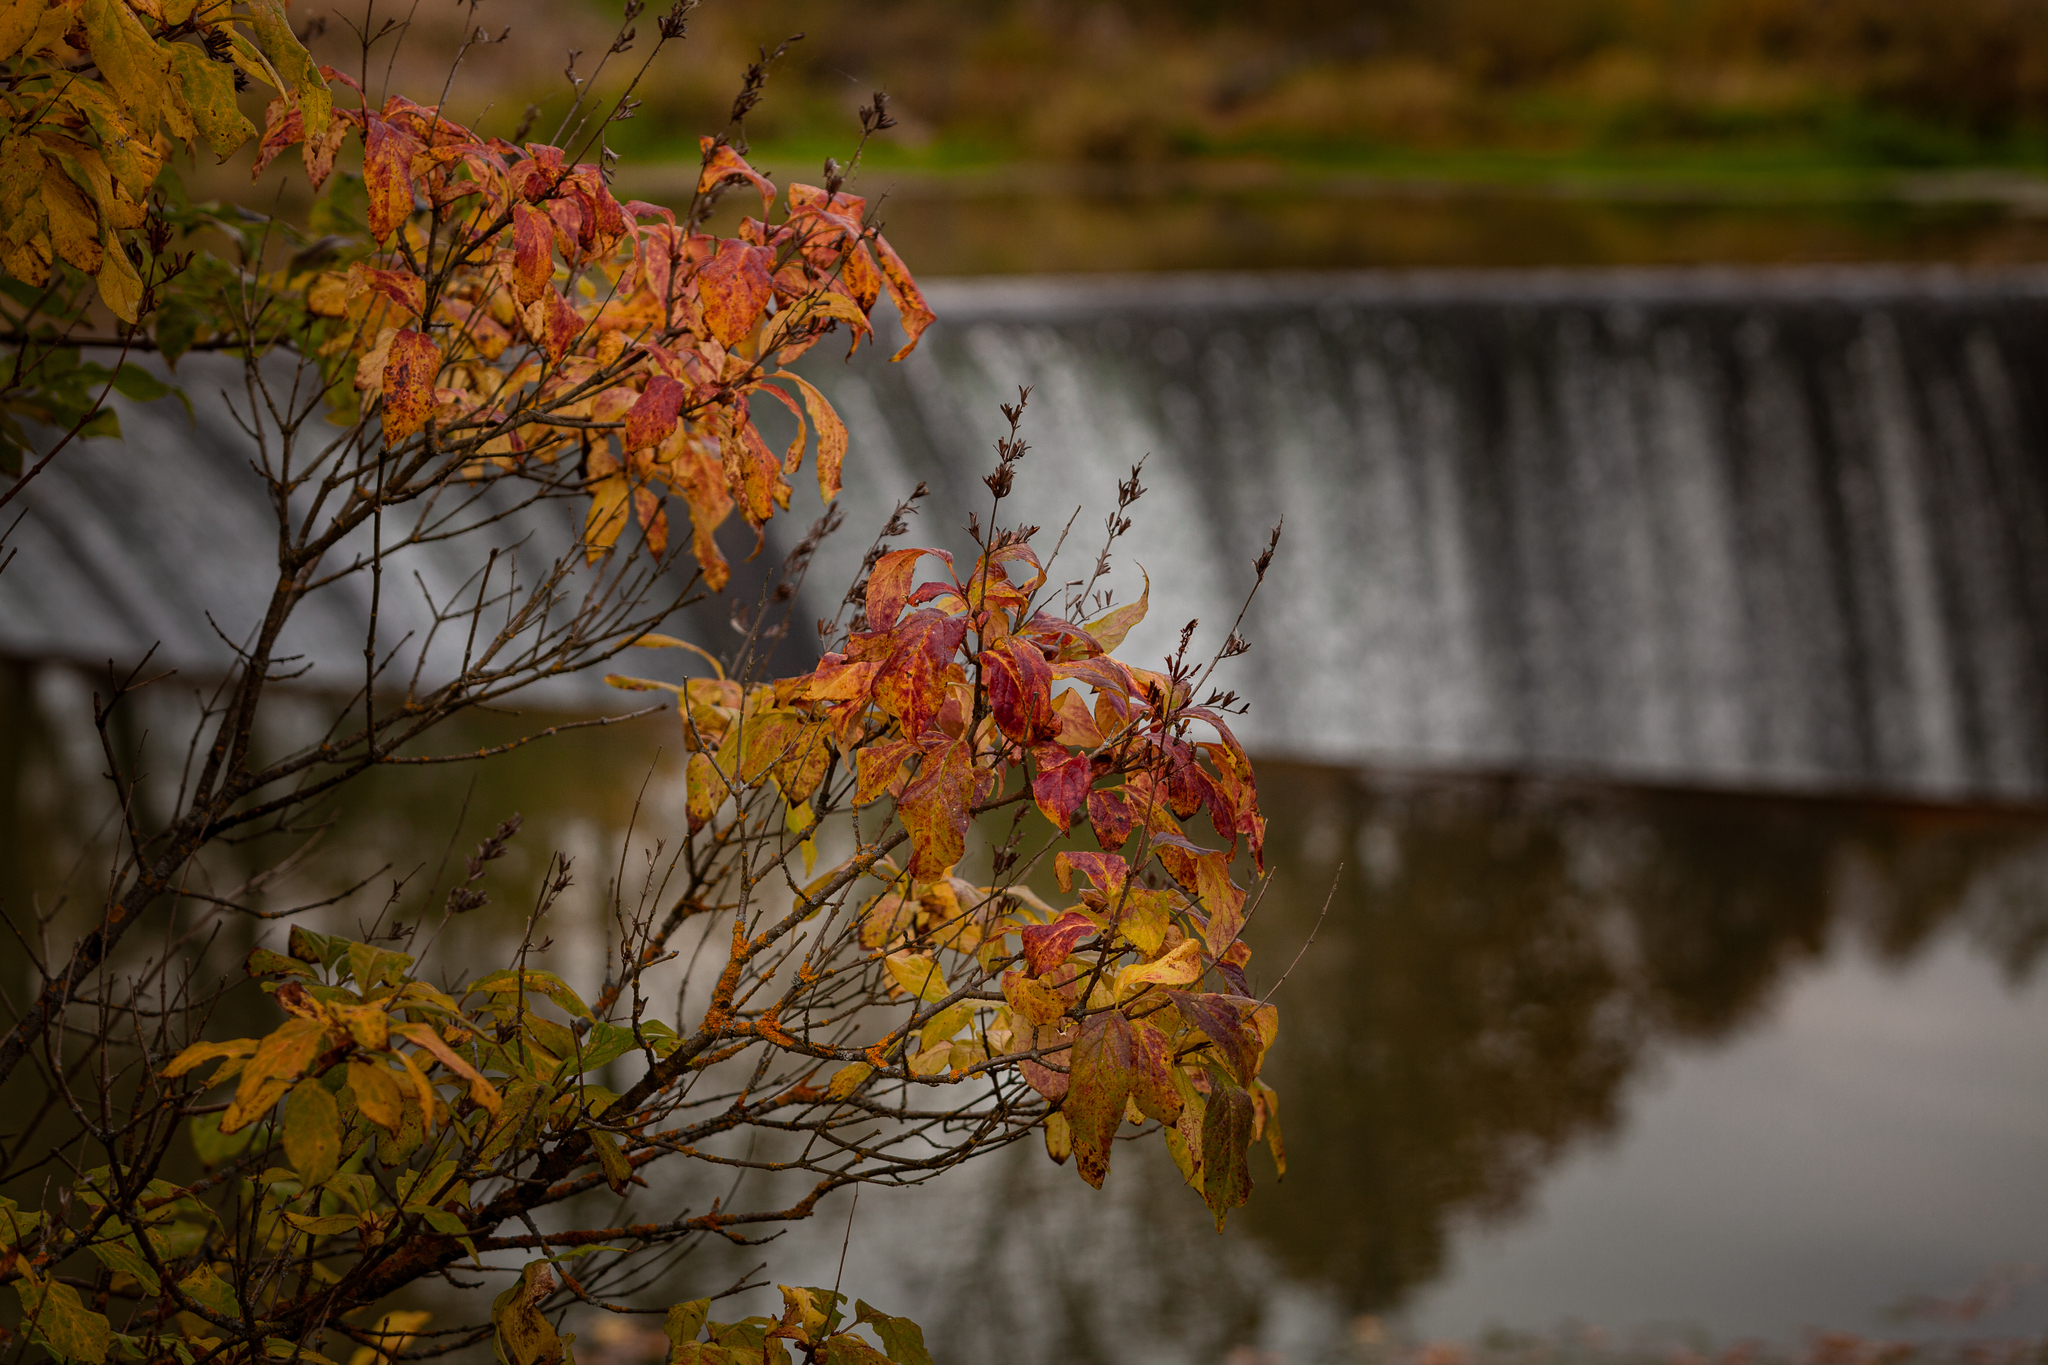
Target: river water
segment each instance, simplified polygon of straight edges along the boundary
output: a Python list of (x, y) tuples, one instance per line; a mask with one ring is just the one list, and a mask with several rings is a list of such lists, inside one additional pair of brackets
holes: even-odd
[[(1084, 503), (1076, 563), (1092, 558), (1101, 499), (1141, 455), (1151, 489), (1116, 557), (1127, 597), (1149, 572), (1154, 615), (1132, 647), (1156, 652), (1188, 618), (1220, 631), (1270, 518), (1288, 518), (1281, 559), (1247, 626), (1256, 647), (1238, 675), (1273, 831), (1276, 884), (1252, 930), (1265, 986), (1316, 935), (1279, 994), (1287, 1023), (1274, 1057), (1291, 1165), (1218, 1235), (1159, 1150), (1123, 1152), (1103, 1193), (1024, 1149), (918, 1192), (842, 1200), (767, 1254), (788, 1282), (831, 1283), (845, 1238), (847, 1290), (927, 1323), (940, 1361), (1582, 1360), (1645, 1352), (1666, 1361), (1758, 1336), (1796, 1355), (1817, 1329), (1858, 1335), (1843, 1361), (1882, 1338), (1990, 1339), (2048, 1332), (2048, 1294), (2029, 1291), (2048, 1242), (2048, 630), (2048, 282), (2037, 276), (1866, 271), (956, 283), (932, 291), (945, 324), (905, 367), (814, 365), (854, 428), (846, 544), (827, 551), (798, 618), (824, 614), (889, 500), (922, 478), (935, 492), (913, 538), (956, 547), (1009, 389), (1034, 384), (1018, 513), (1055, 528)], [(146, 635), (171, 635), (201, 668), (216, 644), (188, 563), (198, 536), (236, 537), (237, 437), (202, 405), (199, 426), (135, 414), (147, 436), (54, 473), (23, 533), (79, 570), (38, 580), (28, 554), (0, 578), (0, 644), (17, 656), (118, 657)], [(419, 881), (516, 809), (529, 829), (489, 884), (500, 907), (523, 905), (551, 850), (585, 868), (554, 933), (564, 974), (596, 975), (600, 895), (650, 773), (634, 839), (669, 834), (674, 735), (659, 717), (461, 770), (376, 780), (335, 810), (344, 826), (278, 895), (344, 885), (383, 866)], [(0, 804), (13, 843), (0, 886), (10, 907), (61, 884), (98, 825), (86, 671), (26, 661), (4, 669)], [(346, 602), (308, 626), (315, 680), (331, 635), (342, 668), (353, 623)], [(714, 1255), (686, 1270), (677, 1299), (747, 1267)], [(589, 1357), (638, 1360), (645, 1344), (589, 1326)], [(230, 636), (237, 575), (215, 565)], [(173, 507), (172, 535), (130, 530)]]

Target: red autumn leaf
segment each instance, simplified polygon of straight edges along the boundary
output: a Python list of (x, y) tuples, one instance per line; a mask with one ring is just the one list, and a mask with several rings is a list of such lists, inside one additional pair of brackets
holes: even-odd
[(781, 462), (769, 448), (745, 409), (741, 408), (735, 416), (735, 424), (725, 441), (728, 469), (737, 467), (743, 514), (751, 526), (760, 527), (772, 517), (776, 505), (787, 507), (790, 488), (782, 477)]
[(259, 178), (276, 156), (302, 140), (304, 135), (303, 113), (296, 101), (281, 95), (269, 101), (265, 115), (265, 127), (252, 171), (252, 179)]
[(528, 143), (524, 148), (528, 159), (513, 166), (508, 176), (508, 185), (516, 195), (532, 204), (555, 198), (566, 176), (561, 149), (549, 145)]
[(752, 169), (731, 146), (707, 136), (700, 138), (700, 152), (704, 159), (697, 190), (698, 195), (708, 193), (721, 184), (737, 179), (751, 182), (761, 195), (763, 214), (772, 205), (776, 192), (773, 183)]
[(1218, 1229), (1222, 1230), (1228, 1210), (1248, 1202), (1252, 1185), (1247, 1154), (1252, 1138), (1254, 1106), (1248, 1093), (1229, 1085), (1213, 1085), (1204, 1110), (1202, 1132), (1202, 1174), (1204, 1199), (1214, 1215)]
[(921, 335), (936, 319), (901, 259), (885, 240), (878, 236), (873, 239), (876, 254), (880, 257), (885, 281), (892, 301), (896, 304), (907, 341), (890, 359), (900, 361), (914, 349)]
[(383, 434), (387, 448), (398, 444), (422, 428), (433, 409), (435, 381), (441, 365), (441, 351), (427, 335), (411, 330), (400, 330), (392, 338), (383, 373)]
[(684, 385), (664, 375), (658, 375), (649, 380), (645, 389), (626, 412), (623, 419), (622, 448), (629, 452), (653, 446), (666, 439), (674, 430), (687, 395)]
[(513, 263), (512, 280), (515, 298), (522, 306), (538, 299), (547, 288), (553, 272), (552, 225), (547, 213), (520, 202), (513, 207)]
[(1195, 891), (1209, 920), (1203, 936), (1212, 957), (1220, 957), (1237, 938), (1245, 922), (1244, 907), (1247, 894), (1230, 879), (1228, 855), (1215, 850), (1196, 859)]
[(1068, 831), (1074, 816), (1086, 802), (1092, 775), (1091, 761), (1086, 754), (1071, 755), (1056, 746), (1048, 745), (1036, 749), (1037, 772), (1032, 781), (1033, 797), (1040, 810), (1064, 833)]
[(813, 701), (866, 703), (872, 690), (874, 678), (880, 667), (878, 662), (847, 661), (843, 656), (835, 653), (826, 655), (814, 671), (803, 695)]
[(375, 115), (366, 116), (366, 144), (364, 156), (364, 177), (368, 200), (368, 225), (379, 244), (388, 240), (414, 211), (414, 186), (411, 173), (412, 161), (421, 149), (417, 140), (398, 126)]
[(1128, 792), (1120, 787), (1089, 792), (1087, 799), (1088, 819), (1097, 841), (1103, 849), (1113, 851), (1122, 847), (1142, 812), (1133, 812)]
[(372, 291), (388, 299), (415, 317), (421, 316), (424, 306), (425, 288), (424, 281), (410, 270), (362, 267), (362, 279)]
[(1084, 1020), (1072, 1049), (1069, 1088), (1061, 1107), (1072, 1130), (1073, 1149), (1080, 1175), (1091, 1185), (1100, 1189), (1109, 1167), (1112, 1143), (1123, 1120), (1131, 1086), (1132, 1032), (1130, 1021), (1117, 1011), (1104, 1011)]
[(1258, 1002), (1246, 998), (1217, 994), (1201, 994), (1169, 989), (1166, 993), (1183, 1019), (1198, 1030), (1214, 1044), (1221, 1064), (1243, 1085), (1249, 1086), (1257, 1076), (1262, 1046), (1257, 1029), (1250, 1017)]
[(904, 619), (894, 630), (894, 646), (878, 675), (874, 692), (876, 704), (899, 721), (905, 734), (914, 738), (923, 734), (947, 699), (943, 673), (964, 640), (967, 624), (964, 617), (950, 617), (935, 611), (919, 611)]
[(1042, 976), (1064, 962), (1077, 944), (1098, 934), (1098, 925), (1079, 912), (1069, 911), (1049, 925), (1026, 926), (1020, 931), (1028, 972), (1033, 977)]
[(1079, 870), (1106, 898), (1115, 899), (1128, 878), (1128, 865), (1121, 855), (1113, 853), (1079, 852), (1060, 852), (1055, 859), (1055, 874), (1062, 891), (1071, 890), (1073, 872)]
[(927, 754), (917, 775), (905, 788), (897, 803), (897, 813), (911, 839), (912, 854), (907, 871), (918, 881), (938, 881), (963, 856), (975, 785), (970, 745), (957, 740)]
[(707, 328), (721, 344), (730, 347), (751, 334), (759, 322), (774, 290), (770, 270), (774, 255), (769, 249), (729, 240), (720, 243), (718, 254), (698, 269), (696, 281)]
[(906, 768), (921, 752), (914, 739), (899, 738), (865, 746), (857, 752), (857, 782), (854, 805), (864, 805), (878, 799), (896, 787)]
[(1052, 672), (1037, 647), (1011, 635), (980, 655), (981, 675), (992, 713), (1004, 735), (1019, 745), (1031, 745), (1052, 738), (1057, 732), (1051, 696)]
[(541, 304), (545, 308), (544, 331), (541, 339), (543, 348), (551, 360), (558, 360), (567, 352), (584, 330), (586, 322), (566, 298), (550, 289)]
[(887, 631), (895, 625), (910, 591), (917, 561), (926, 551), (919, 549), (889, 551), (878, 559), (869, 575), (866, 597), (866, 614), (871, 632)]
[(1172, 1043), (1159, 1029), (1139, 1023), (1133, 1030), (1132, 1047), (1132, 1097), (1141, 1114), (1165, 1124), (1173, 1124), (1178, 1118), (1184, 1104), (1179, 1092), (1172, 1082), (1174, 1062)]

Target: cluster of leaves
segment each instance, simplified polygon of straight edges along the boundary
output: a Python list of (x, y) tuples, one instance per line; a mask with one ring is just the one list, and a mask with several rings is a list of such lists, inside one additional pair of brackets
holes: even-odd
[[(705, 137), (695, 201), (683, 214), (641, 201), (616, 201), (597, 163), (569, 164), (558, 147), (485, 139), (397, 95), (381, 107), (337, 108), (325, 135), (291, 101), (274, 102), (258, 153), (258, 172), (290, 145), (302, 145), (318, 181), (350, 136), (362, 145), (360, 252), (342, 268), (281, 271), (274, 279), (295, 301), (293, 344), (324, 361), (336, 418), (347, 424), (375, 404), (386, 449), (464, 450), (472, 474), (548, 468), (571, 455), (591, 496), (584, 537), (590, 557), (602, 556), (636, 522), (657, 558), (668, 546), (667, 498), (682, 497), (690, 512), (693, 551), (712, 591), (723, 588), (731, 572), (713, 534), (735, 510), (756, 533), (792, 496), (791, 482), (815, 436), (817, 486), (828, 504), (840, 490), (847, 431), (822, 394), (788, 366), (832, 330), (847, 327), (856, 346), (874, 333), (869, 315), (885, 291), (896, 305), (912, 348), (933, 317), (909, 272), (875, 227), (860, 196), (793, 184), (776, 216), (779, 191), (723, 140)], [(735, 239), (694, 230), (718, 191), (738, 182), (759, 191), (763, 218), (745, 218)], [(777, 399), (797, 420), (796, 438), (782, 451), (772, 449), (751, 415), (755, 395)], [(354, 89), (353, 79), (325, 67), (327, 77)], [(331, 225), (356, 227), (330, 208)]]
[[(0, 7), (0, 56), (9, 74), (0, 101), (0, 318), (15, 350), (0, 381), (0, 473), (20, 474), (32, 424), (87, 437), (118, 434), (118, 422), (105, 403), (110, 389), (137, 400), (163, 396), (165, 386), (138, 366), (81, 359), (77, 341), (94, 297), (121, 324), (134, 324), (182, 292), (196, 296), (219, 280), (183, 277), (194, 257), (167, 250), (189, 223), (158, 192), (162, 174), (176, 151), (203, 149), (225, 159), (258, 131), (238, 106), (237, 91), (257, 85), (327, 126), (332, 101), (327, 86), (275, 0), (14, 0)], [(121, 345), (137, 341), (126, 326), (120, 336), (92, 338)]]
[[(577, 1304), (626, 1313), (649, 1292), (635, 1258), (809, 1218), (835, 1190), (917, 1183), (1027, 1136), (1100, 1187), (1117, 1139), (1157, 1134), (1219, 1225), (1250, 1191), (1249, 1148), (1263, 1139), (1284, 1169), (1275, 1093), (1259, 1079), (1279, 1016), (1251, 987), (1239, 858), (1263, 871), (1264, 829), (1251, 766), (1209, 676), (1244, 645), (1235, 630), (1205, 665), (1189, 658), (1194, 623), (1156, 671), (1114, 658), (1150, 599), (1115, 608), (1087, 582), (1056, 586), (1028, 527), (980, 529), (965, 578), (945, 551), (874, 547), (848, 600), (861, 616), (802, 676), (760, 680), (757, 622), (729, 663), (650, 628), (731, 573), (714, 535), (736, 510), (759, 542), (809, 453), (826, 503), (840, 490), (848, 436), (828, 401), (790, 365), (833, 331), (871, 341), (873, 308), (890, 296), (912, 347), (933, 318), (907, 270), (829, 161), (824, 186), (776, 190), (728, 136), (705, 138), (692, 201), (679, 211), (614, 198), (603, 166), (547, 144), (484, 138), (401, 96), (375, 104), (344, 74), (310, 66), (270, 0), (199, 10), (168, 0), (51, 0), (87, 26), (57, 34), (113, 80), (107, 24), (162, 56), (151, 135), (210, 130), (249, 135), (215, 106), (202, 125), (185, 65), (269, 63), (257, 173), (296, 146), (321, 197), (309, 235), (209, 207), (153, 211), (140, 226), (157, 261), (173, 222), (224, 236), (241, 258), (170, 261), (187, 289), (122, 311), (103, 276), (122, 229), (105, 203), (95, 288), (169, 360), (202, 343), (241, 354), (279, 538), (277, 587), (194, 740), (173, 814), (151, 829), (110, 746), (126, 826), (101, 917), (0, 1040), (0, 1081), (31, 1056), (76, 1132), (57, 1147), (78, 1175), (44, 1208), (0, 1208), (0, 1282), (15, 1287), (24, 1336), (63, 1360), (299, 1360), (353, 1342), (351, 1365), (493, 1345), (504, 1365), (555, 1365), (571, 1355), (561, 1316)], [(351, 941), (298, 928), (244, 964), (282, 1020), (260, 1036), (198, 1041), (214, 1000), (160, 959), (94, 1024), (96, 1095), (75, 1092), (59, 1035), (126, 930), (154, 906), (191, 900), (184, 879), (209, 841), (292, 816), (351, 775), (395, 761), (438, 720), (638, 644), (704, 656), (710, 676), (614, 683), (676, 693), (687, 752), (680, 827), (655, 850), (637, 907), (617, 887), (604, 982), (592, 993), (528, 964), (538, 926), (570, 880), (552, 874), (511, 967), (438, 974), (371, 928)], [(320, 741), (274, 759), (251, 759), (265, 685), (290, 673), (280, 633), (307, 596), (360, 574), (376, 594), (397, 553), (493, 525), (496, 510), (460, 516), (500, 484), (531, 498), (587, 498), (580, 535), (538, 582), (495, 589), (487, 560), (468, 606), (434, 604), (437, 624), (469, 633), (458, 673), (425, 686), (426, 646), (400, 706), (379, 706), (389, 661), (372, 607), (361, 688)], [(930, 1365), (916, 1327), (858, 1304), (848, 1325), (835, 1290), (784, 1287), (784, 1314), (713, 1324), (707, 1298), (666, 1309), (672, 1362)], [(432, 1329), (389, 1297), (456, 1272), (516, 1275), (485, 1321)], [(661, 1164), (772, 1175), (770, 1195), (683, 1212), (654, 1182)], [(660, 575), (673, 498), (688, 506), (695, 566), (677, 597)], [(744, 184), (762, 203), (729, 240), (701, 230), (718, 195)], [(518, 828), (508, 821), (443, 907), (444, 921), (482, 904), (474, 883)], [(1000, 509), (1022, 456), (1018, 405), (988, 484)], [(797, 437), (777, 452), (754, 423), (756, 398), (789, 410)], [(72, 398), (128, 373), (70, 354)], [(73, 326), (87, 307), (76, 289), (26, 304)], [(55, 245), (44, 284), (90, 277)], [(1114, 542), (1140, 489), (1134, 472), (1108, 525)], [(303, 432), (322, 408), (341, 431), (316, 448)], [(264, 366), (284, 351), (300, 379), (273, 387)], [(592, 580), (581, 607), (561, 606), (573, 574)], [(209, 895), (199, 921), (249, 905)], [(863, 135), (888, 125), (880, 97), (862, 117)], [(663, 43), (681, 34), (682, 3), (658, 25)], [(122, 689), (95, 710), (104, 739)], [(427, 508), (387, 537), (384, 517)], [(188, 1149), (203, 1174), (172, 1180)], [(1011, 823), (974, 850), (976, 826)], [(756, 66), (734, 112), (759, 96)]]
[(0, 8), (0, 59), (8, 62), (9, 80), (0, 97), (0, 268), (32, 289), (45, 287), (59, 262), (95, 279), (99, 299), (118, 319), (134, 324), (148, 303), (142, 270), (164, 245), (146, 232), (151, 195), (159, 174), (174, 149), (203, 146), (224, 159), (257, 131), (239, 108), (236, 92), (253, 82), (267, 86), (324, 136), (332, 120), (330, 92), (276, 0), (15, 0)]
[[(830, 1094), (847, 1097), (890, 1075), (958, 1082), (1011, 1066), (1052, 1107), (1044, 1125), (1048, 1152), (1100, 1187), (1120, 1124), (1155, 1120), (1177, 1165), (1222, 1221), (1250, 1190), (1246, 1147), (1264, 1136), (1284, 1169), (1275, 1093), (1257, 1078), (1278, 1023), (1275, 1007), (1254, 1001), (1245, 975), (1247, 894), (1230, 873), (1241, 840), (1262, 869), (1264, 829), (1251, 764), (1217, 706), (1192, 702), (1199, 680), (1180, 653), (1159, 672), (1123, 664), (1110, 654), (1146, 613), (1149, 594), (1083, 623), (1042, 609), (1048, 577), (1026, 533), (995, 534), (963, 583), (946, 551), (903, 548), (874, 558), (865, 591), (864, 623), (809, 674), (747, 689), (722, 676), (672, 685), (614, 676), (615, 685), (676, 691), (688, 749), (687, 810), (691, 832), (744, 818), (751, 792), (770, 795), (766, 818), (796, 835), (809, 877), (820, 812), (886, 809), (910, 850), (900, 869), (881, 832), (864, 833), (851, 857), (804, 888), (799, 911), (857, 874), (882, 883), (855, 915), (861, 947), (886, 970), (890, 995), (914, 1003), (913, 1016), (846, 1062), (830, 1080)], [(1055, 908), (1025, 882), (1013, 848), (997, 853), (997, 885), (977, 886), (957, 875), (975, 816), (1028, 798), (1057, 832), (1049, 849), (1086, 829), (1096, 850), (1060, 848), (1050, 858), (1059, 889), (1076, 902)], [(811, 979), (800, 971), (797, 986), (769, 1009), (757, 1029), (800, 1007)], [(1224, 846), (1197, 845), (1183, 823), (1203, 815)], [(918, 565), (929, 557), (945, 565), (945, 577), (918, 583)], [(1196, 985), (1213, 972), (1225, 989), (1204, 994)]]

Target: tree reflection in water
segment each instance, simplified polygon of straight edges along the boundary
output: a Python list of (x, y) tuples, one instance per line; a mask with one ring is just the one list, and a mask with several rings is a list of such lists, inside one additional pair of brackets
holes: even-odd
[(1767, 1022), (1773, 1001), (1805, 972), (1853, 942), (1903, 965), (1949, 934), (1965, 935), (2017, 982), (2030, 977), (2048, 941), (2048, 818), (2039, 813), (1702, 793), (1517, 779), (1395, 778), (1272, 763), (1260, 769), (1275, 833), (1276, 885), (1255, 922), (1255, 962), (1290, 962), (1334, 880), (1337, 890), (1316, 941), (1284, 985), (1286, 1030), (1270, 1064), (1283, 1096), (1290, 1168), (1284, 1185), (1256, 1166), (1261, 1188), (1220, 1241), (1167, 1164), (1134, 1149), (1098, 1197), (1034, 1152), (1020, 1154), (971, 1196), (1012, 1212), (983, 1218), (956, 1194), (943, 1200), (946, 1253), (913, 1250), (920, 1224), (867, 1220), (860, 1241), (885, 1243), (911, 1279), (928, 1277), (936, 1333), (958, 1360), (1092, 1360), (1152, 1352), (1211, 1361), (1250, 1341), (1295, 1345), (1286, 1356), (1327, 1352), (1361, 1315), (1391, 1313), (1445, 1273), (1449, 1240), (1464, 1225), (1512, 1218), (1568, 1150), (1622, 1134), (1634, 1090), (1672, 1050), (1718, 1045)]
[[(1520, 778), (1396, 777), (1269, 762), (1259, 766), (1277, 876), (1251, 928), (1256, 961), (1271, 972), (1293, 959), (1334, 881), (1328, 919), (1284, 986), (1285, 1030), (1268, 1066), (1282, 1093), (1291, 1172), (1282, 1185), (1257, 1155), (1258, 1192), (1222, 1239), (1159, 1151), (1130, 1148), (1099, 1195), (1034, 1149), (1019, 1149), (935, 1187), (861, 1205), (846, 1286), (924, 1319), (941, 1359), (963, 1361), (1219, 1360), (1249, 1342), (1288, 1346), (1291, 1357), (1348, 1351), (1359, 1315), (1393, 1313), (1445, 1274), (1452, 1237), (1474, 1221), (1511, 1219), (1568, 1151), (1624, 1132), (1633, 1093), (1674, 1050), (1715, 1046), (1766, 1023), (1784, 989), (1849, 943), (1901, 965), (1959, 934), (2024, 983), (2048, 946), (2048, 813), (1685, 792)], [(492, 871), (495, 905), (464, 922), (464, 936), (511, 932), (551, 849), (579, 852), (580, 889), (557, 931), (566, 970), (585, 952), (575, 915), (597, 915), (653, 751), (668, 734), (638, 727), (579, 735), (469, 773), (433, 768), (351, 790), (321, 851), (275, 888), (277, 904), (329, 894), (383, 866), (424, 904), (449, 847), (466, 848), (514, 809), (529, 817), (516, 857)], [(9, 912), (51, 899), (88, 844), (110, 832), (92, 739), (73, 724), (90, 683), (62, 669), (0, 669), (0, 807), (15, 842), (0, 879)], [(773, 1255), (792, 1282), (832, 1283), (841, 1230), (817, 1226)], [(232, 881), (304, 840), (304, 831), (266, 849), (250, 846), (214, 875)], [(641, 840), (668, 835), (658, 780), (638, 824)], [(715, 1253), (690, 1274), (709, 1282), (730, 1270)], [(246, 940), (216, 946), (238, 958)]]

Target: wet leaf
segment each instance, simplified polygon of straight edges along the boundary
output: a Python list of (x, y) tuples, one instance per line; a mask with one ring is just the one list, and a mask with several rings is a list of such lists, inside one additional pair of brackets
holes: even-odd
[(959, 861), (964, 852), (975, 781), (971, 760), (971, 746), (964, 741), (955, 741), (927, 756), (916, 777), (906, 786), (897, 804), (898, 817), (911, 837), (912, 849), (909, 871), (914, 878), (925, 881), (937, 880)]
[(368, 224), (375, 239), (381, 244), (387, 242), (413, 212), (415, 197), (410, 165), (420, 150), (418, 142), (400, 127), (372, 113), (366, 116), (366, 138), (363, 174), (368, 196)]
[(624, 1195), (631, 1186), (633, 1173), (631, 1165), (610, 1134), (596, 1129), (588, 1130), (591, 1144), (606, 1183), (614, 1194)]
[(399, 1131), (404, 1115), (404, 1094), (395, 1075), (385, 1066), (377, 1062), (351, 1059), (347, 1066), (348, 1084), (362, 1115), (394, 1135)]
[(896, 304), (907, 339), (904, 345), (891, 356), (892, 361), (900, 361), (914, 350), (923, 332), (936, 320), (936, 316), (926, 303), (904, 262), (886, 241), (877, 236), (872, 240), (875, 253), (879, 258), (891, 299)]
[(1134, 964), (1121, 968), (1116, 977), (1112, 992), (1118, 1000), (1128, 1000), (1152, 986), (1179, 986), (1198, 981), (1204, 970), (1199, 943), (1191, 939), (1183, 941), (1163, 957), (1153, 962)]
[(854, 1094), (874, 1071), (872, 1066), (863, 1062), (854, 1062), (839, 1068), (834, 1074), (827, 1088), (828, 1097), (834, 1099), (844, 1099)]
[(913, 583), (917, 562), (926, 552), (918, 548), (886, 552), (875, 564), (869, 575), (865, 603), (869, 630), (877, 632), (886, 631), (895, 626)]
[(513, 266), (512, 277), (515, 298), (522, 305), (533, 303), (548, 289), (554, 266), (552, 221), (544, 211), (524, 203), (513, 205)]
[(706, 1297), (672, 1305), (668, 1311), (662, 1329), (672, 1344), (672, 1348), (679, 1349), (696, 1340), (706, 1320), (711, 1300)]
[(697, 189), (698, 194), (709, 193), (715, 188), (736, 178), (754, 185), (761, 196), (764, 215), (775, 198), (776, 192), (773, 183), (752, 169), (731, 146), (711, 137), (700, 137), (700, 148), (704, 158)]
[(1043, 655), (1036, 646), (1013, 634), (980, 655), (981, 674), (991, 711), (1005, 736), (1017, 744), (1029, 746), (1053, 738), (1058, 732), (1051, 700), (1052, 673)]
[(905, 992), (927, 1003), (935, 1003), (946, 998), (950, 991), (942, 971), (932, 957), (899, 951), (885, 958), (885, 966), (892, 980)]
[(1064, 1113), (1056, 1111), (1046, 1118), (1043, 1128), (1043, 1134), (1048, 1155), (1056, 1164), (1064, 1164), (1073, 1151), (1071, 1126)]
[(1092, 621), (1085, 624), (1084, 628), (1105, 653), (1112, 652), (1121, 645), (1131, 629), (1141, 622), (1147, 613), (1149, 601), (1149, 575), (1144, 576), (1145, 586), (1137, 600), (1109, 611)]
[(841, 489), (843, 467), (849, 444), (847, 429), (823, 394), (807, 380), (791, 371), (781, 371), (774, 377), (795, 382), (801, 393), (805, 409), (817, 434), (817, 479), (821, 497), (828, 505), (833, 501)]

